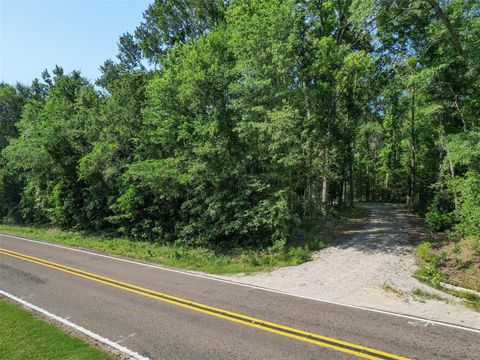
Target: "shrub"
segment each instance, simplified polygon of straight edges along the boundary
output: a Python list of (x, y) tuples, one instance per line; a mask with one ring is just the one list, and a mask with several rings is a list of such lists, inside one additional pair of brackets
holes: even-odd
[(480, 139), (480, 132), (473, 131), (468, 133), (451, 136), (448, 145), (448, 157), (446, 160), (451, 161), (458, 168), (462, 170), (462, 176), (458, 176), (448, 179), (447, 184), (450, 192), (457, 195), (457, 208), (455, 212), (458, 223), (455, 228), (465, 235), (472, 235), (480, 237)]
[(434, 264), (428, 263), (427, 264), (423, 264), (416, 273), (416, 277), (417, 277), (421, 280), (426, 282), (439, 289), (440, 285), (440, 282), (444, 281), (443, 280), (443, 275), (439, 272)]
[(288, 254), (289, 259), (291, 264), (294, 265), (298, 265), (310, 260), (310, 257), (308, 249), (304, 247), (294, 247), (289, 249)]
[(431, 247), (431, 243), (427, 242), (424, 242), (419, 245), (417, 249), (418, 257), (423, 261), (428, 262), (431, 258), (430, 254), (429, 254)]
[(447, 212), (443, 212), (434, 207), (430, 207), (425, 217), (426, 223), (430, 230), (435, 231), (443, 231), (449, 229), (454, 225), (455, 219), (453, 213)]
[(461, 250), (461, 248), (459, 244), (455, 244), (453, 248), (453, 252), (456, 254), (460, 254)]

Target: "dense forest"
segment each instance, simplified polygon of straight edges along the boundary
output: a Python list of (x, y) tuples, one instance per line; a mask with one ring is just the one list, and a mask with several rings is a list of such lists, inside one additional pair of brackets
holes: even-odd
[(337, 206), (351, 206), (358, 201), (406, 202), (412, 209), (424, 214), (433, 230), (453, 229), (465, 235), (480, 235), (480, 1), (471, 0), (157, 0), (145, 10), (143, 21), (134, 32), (120, 36), (118, 57), (101, 65), (101, 76), (92, 84), (77, 71), (66, 74), (60, 65), (43, 73), (30, 84), (0, 84), (0, 218), (9, 223), (45, 224), (70, 229), (117, 232), (134, 239), (194, 246), (284, 246), (305, 222), (325, 215)]

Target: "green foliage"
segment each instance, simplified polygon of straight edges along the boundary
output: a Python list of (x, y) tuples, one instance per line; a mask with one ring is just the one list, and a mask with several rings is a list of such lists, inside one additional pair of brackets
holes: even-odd
[(12, 86), (2, 83), (0, 83), (0, 151), (7, 146), (10, 139), (16, 137), (18, 134), (18, 130), (16, 123), (20, 117), (23, 110), (23, 105), (26, 100), (25, 96), (29, 94), (22, 93), (26, 91), (18, 84), (16, 88)]
[[(435, 231), (451, 230), (478, 237), (480, 233), (480, 121), (479, 3), (474, 1), (396, 1), (194, 0), (157, 0), (148, 7), (136, 31), (120, 36), (117, 61), (106, 60), (96, 88), (77, 72), (67, 74), (58, 66), (28, 86), (0, 84), (0, 217), (8, 221), (54, 225), (67, 229), (106, 231), (176, 248), (171, 255), (173, 259), (189, 257), (182, 249), (196, 247), (211, 249), (253, 249), (275, 253), (267, 261), (305, 261), (309, 250), (322, 248), (324, 244), (316, 235), (306, 237), (305, 244), (292, 250), (289, 246), (295, 242), (301, 226), (354, 201), (406, 201), (413, 209), (426, 214), (427, 224)], [(256, 254), (250, 260), (261, 263)]]
[(29, 95), (29, 90), (19, 85), (15, 87), (1, 83), (0, 86), (0, 218), (5, 217), (10, 221), (18, 219), (17, 205), (19, 201), (19, 194), (22, 185), (18, 178), (18, 174), (5, 167), (5, 161), (1, 155), (1, 151), (15, 138), (19, 135), (18, 122), (23, 111), (23, 107)]
[(199, 37), (203, 34), (213, 29), (223, 21), (226, 2), (222, 0), (162, 0), (156, 1), (147, 8), (144, 15), (144, 22), (136, 29), (136, 37), (143, 52), (148, 59), (152, 61), (161, 62), (162, 56), (166, 50), (176, 45), (192, 41)]
[(128, 238), (114, 236), (110, 234), (100, 235), (92, 235), (82, 232), (68, 231), (52, 228), (0, 224), (0, 231), (4, 233), (33, 238), (60, 244), (105, 252), (111, 254), (188, 269), (218, 274), (248, 273), (271, 270), (275, 267), (297, 265), (310, 260), (311, 245), (296, 244), (288, 247), (283, 244), (277, 244), (267, 249), (248, 248), (220, 249), (215, 250), (203, 247), (187, 247), (181, 244), (161, 244), (148, 241), (132, 240)]
[(443, 231), (449, 229), (453, 226), (455, 219), (453, 214), (449, 213), (443, 212), (436, 207), (434, 203), (429, 207), (429, 211), (426, 213), (425, 218), (426, 223), (429, 228), (434, 231)]
[(6, 164), (10, 171), (22, 174), (25, 189), (21, 192), (20, 210), (24, 219), (32, 221), (49, 221), (57, 225), (68, 227), (74, 227), (87, 222), (80, 209), (84, 206), (84, 201), (76, 170), (77, 162), (88, 147), (86, 136), (86, 130), (91, 119), (87, 115), (94, 115), (91, 110), (98, 106), (97, 95), (94, 91), (78, 73), (74, 72), (69, 76), (61, 75), (56, 77), (55, 83), (50, 82), (50, 89), (45, 101), (33, 101), (27, 104), (20, 120), (17, 125), (20, 130), (20, 136), (12, 140), (3, 152)]
[(463, 291), (449, 290), (448, 292), (457, 297), (461, 298), (465, 304), (467, 306), (478, 312), (480, 312), (480, 296), (478, 296), (472, 293)]
[(428, 262), (430, 259), (430, 255), (429, 253), (431, 249), (431, 243), (427, 242), (423, 242), (425, 243), (421, 243), (417, 248), (417, 253), (419, 258), (423, 261)]
[(459, 244), (456, 244), (453, 249), (453, 252), (456, 254), (460, 254), (461, 250), (461, 248)]
[(437, 269), (435, 265), (431, 263), (427, 263), (422, 265), (415, 273), (415, 277), (421, 281), (425, 282), (430, 285), (436, 288), (440, 288), (440, 283), (445, 279), (441, 272)]
[(480, 132), (476, 132), (472, 131), (465, 134), (460, 134), (451, 136), (447, 145), (448, 155), (445, 160), (449, 165), (452, 164), (458, 168), (459, 176), (451, 177), (448, 182), (449, 187), (458, 197), (455, 213), (460, 221), (456, 228), (466, 235), (480, 236)]

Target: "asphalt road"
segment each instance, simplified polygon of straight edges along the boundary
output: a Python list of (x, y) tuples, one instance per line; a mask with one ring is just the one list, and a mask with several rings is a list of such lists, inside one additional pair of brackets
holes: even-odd
[(396, 316), (296, 297), (191, 274), (76, 250), (0, 235), (0, 289), (98, 334), (151, 359), (349, 359), (358, 358), (381, 359), (480, 359), (480, 332), (473, 331)]

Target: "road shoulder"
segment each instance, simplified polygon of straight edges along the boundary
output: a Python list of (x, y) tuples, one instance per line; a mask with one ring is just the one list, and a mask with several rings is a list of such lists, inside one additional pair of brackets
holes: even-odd
[(264, 287), (317, 299), (405, 314), (480, 329), (480, 313), (472, 311), (461, 304), (461, 300), (425, 285), (412, 276), (417, 268), (415, 253), (417, 244), (421, 242), (426, 233), (416, 218), (402, 207), (380, 204), (366, 205), (370, 213), (369, 219), (360, 225), (355, 224), (349, 229), (344, 229), (344, 236), (334, 245), (316, 254), (312, 261), (295, 267), (280, 268), (270, 272), (250, 275), (221, 276), (221, 278)]

